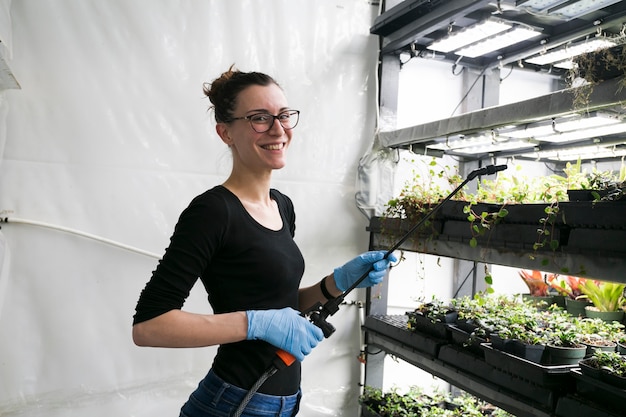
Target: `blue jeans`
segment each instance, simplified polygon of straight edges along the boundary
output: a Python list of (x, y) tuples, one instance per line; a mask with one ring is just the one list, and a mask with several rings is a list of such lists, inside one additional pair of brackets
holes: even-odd
[[(227, 383), (220, 378), (211, 370), (199, 384), (197, 389), (190, 395), (189, 399), (182, 407), (179, 417), (228, 417), (233, 414), (248, 391)], [(255, 393), (240, 417), (291, 417), (297, 415), (301, 396), (301, 391), (291, 396), (275, 396), (259, 393)]]

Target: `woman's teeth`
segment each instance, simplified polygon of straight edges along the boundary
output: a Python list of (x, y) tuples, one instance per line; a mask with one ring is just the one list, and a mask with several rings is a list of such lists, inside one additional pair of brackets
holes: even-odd
[(262, 146), (264, 149), (269, 150), (279, 150), (283, 148), (283, 144), (282, 143), (280, 144), (275, 144)]

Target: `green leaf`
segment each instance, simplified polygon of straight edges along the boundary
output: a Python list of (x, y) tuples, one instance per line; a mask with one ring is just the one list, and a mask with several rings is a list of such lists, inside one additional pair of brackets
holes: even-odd
[(475, 248), (477, 246), (477, 242), (476, 238), (471, 238), (469, 242), (470, 247)]
[(486, 275), (484, 278), (485, 282), (489, 285), (492, 285), (493, 283), (493, 279), (491, 275)]
[(559, 246), (559, 242), (556, 240), (551, 240), (550, 243), (550, 247), (553, 251), (557, 249)]

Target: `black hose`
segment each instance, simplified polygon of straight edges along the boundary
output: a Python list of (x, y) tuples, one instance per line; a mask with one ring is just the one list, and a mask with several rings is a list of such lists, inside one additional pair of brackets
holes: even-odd
[(240, 417), (247, 405), (254, 395), (265, 381), (270, 377), (276, 373), (278, 369), (274, 366), (271, 366), (255, 383), (247, 393), (238, 407), (232, 415), (232, 417)]

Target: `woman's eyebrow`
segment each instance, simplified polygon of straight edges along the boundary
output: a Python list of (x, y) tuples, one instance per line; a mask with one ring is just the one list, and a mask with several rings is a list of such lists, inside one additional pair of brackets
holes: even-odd
[[(262, 108), (260, 109), (252, 109), (247, 111), (246, 113), (265, 113), (270, 114), (270, 112), (266, 109), (262, 109)], [(282, 112), (292, 109), (289, 107), (281, 107), (283, 108), (279, 109), (279, 113), (283, 113)]]

